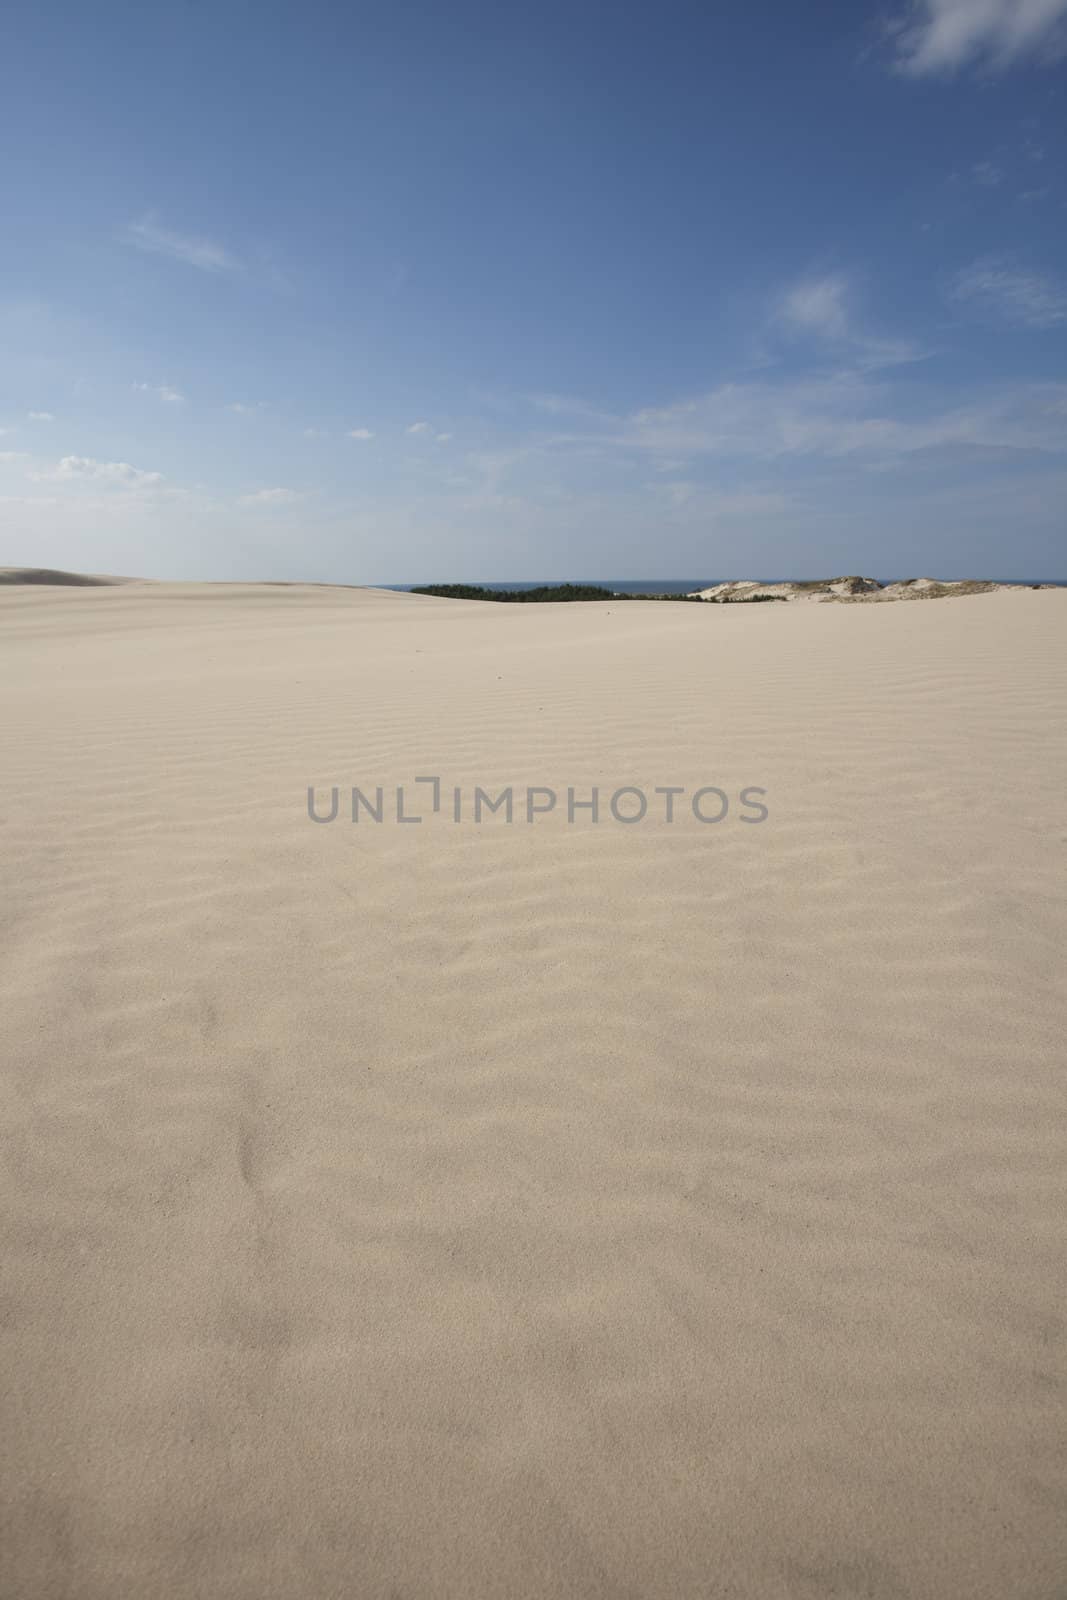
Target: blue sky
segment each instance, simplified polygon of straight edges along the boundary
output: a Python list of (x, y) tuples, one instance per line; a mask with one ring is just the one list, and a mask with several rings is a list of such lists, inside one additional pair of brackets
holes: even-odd
[(556, 577), (1067, 574), (1067, 0), (922, 0), (905, 6), (753, 0), (746, 4), (279, 4), (43, 4), (11, 10), (0, 65), (3, 226), (0, 249), (0, 561), (169, 577), (296, 578), (349, 582)]

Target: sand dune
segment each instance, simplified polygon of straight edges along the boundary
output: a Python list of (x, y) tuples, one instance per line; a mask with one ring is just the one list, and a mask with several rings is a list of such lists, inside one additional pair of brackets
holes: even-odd
[(775, 599), (792, 602), (821, 603), (881, 603), (904, 600), (910, 601), (946, 598), (970, 598), (977, 594), (1050, 588), (1049, 584), (1022, 584), (989, 580), (960, 579), (940, 580), (923, 577), (883, 583), (868, 577), (854, 575), (823, 580), (764, 582), (756, 580), (732, 580), (691, 592), (689, 598), (729, 602)]
[(14, 567), (0, 567), (0, 585), (15, 585), (19, 586), (40, 585), (84, 587), (147, 581), (132, 578), (74, 572), (61, 569)]
[[(11, 587), (0, 594), (0, 703), (5, 731), (0, 978), (5, 1040), (0, 1594), (23, 1600), (321, 1600), (325, 1597), (730, 1596), (740, 1600), (1053, 1600), (1067, 1571), (1062, 1262), (1067, 1133), (1064, 1114), (1067, 592), (993, 593), (955, 605), (690, 606), (647, 603), (506, 607), (310, 585)], [(618, 788), (685, 790), (669, 825), (659, 796), (633, 825), (606, 810)], [(451, 819), (477, 786), (515, 789), (516, 818)], [(351, 786), (383, 791), (383, 823), (349, 821)], [(597, 785), (605, 814), (566, 821), (566, 789)], [(699, 822), (689, 797), (714, 785), (731, 801), (722, 823)], [(308, 821), (307, 785), (342, 796), (337, 822)], [(744, 823), (737, 797), (747, 785), (766, 790), (767, 821)], [(525, 822), (526, 788), (555, 788), (557, 809)], [(396, 821), (396, 785), (422, 823)]]

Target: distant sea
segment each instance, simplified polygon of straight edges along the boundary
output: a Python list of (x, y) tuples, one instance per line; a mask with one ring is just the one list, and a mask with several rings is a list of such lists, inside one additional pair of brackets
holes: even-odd
[[(644, 594), (684, 594), (731, 580), (714, 577), (698, 578), (661, 578), (638, 580), (621, 580), (606, 578), (546, 578), (531, 580), (494, 581), (464, 578), (426, 580), (436, 582), (459, 582), (475, 584), (490, 590), (523, 590), (566, 583), (595, 584), (619, 594), (639, 595)], [(1023, 584), (1050, 583), (1060, 586), (1067, 586), (1067, 580), (997, 577), (991, 581)], [(385, 584), (375, 586), (401, 592), (408, 592), (417, 586), (412, 584)], [(760, 581), (771, 583), (794, 581), (786, 578), (768, 578)], [(887, 578), (878, 580), (884, 584), (901, 580)]]

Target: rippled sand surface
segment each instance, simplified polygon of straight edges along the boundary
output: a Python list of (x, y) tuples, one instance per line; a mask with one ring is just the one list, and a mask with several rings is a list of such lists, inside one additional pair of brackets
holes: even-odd
[[(0, 1594), (17, 1600), (421, 1600), (428, 1597), (729, 1597), (733, 1600), (1054, 1600), (1067, 1580), (1064, 1319), (1067, 749), (1067, 592), (1000, 594), (912, 606), (481, 605), (330, 587), (137, 585), (0, 591), (0, 994), (4, 1055)], [(516, 819), (451, 820), (455, 786), (468, 806), (476, 786), (516, 789)], [(644, 822), (616, 823), (606, 802), (624, 784), (651, 796)], [(686, 797), (709, 785), (732, 799), (722, 823), (699, 823)], [(383, 823), (348, 821), (351, 786), (383, 790)], [(308, 821), (307, 785), (341, 789), (336, 822)], [(744, 824), (735, 798), (746, 785), (766, 789), (767, 821)], [(555, 788), (557, 810), (525, 823), (525, 787)], [(600, 787), (601, 821), (564, 806)], [(655, 787), (686, 790), (669, 825)], [(395, 786), (423, 822), (396, 821)]]

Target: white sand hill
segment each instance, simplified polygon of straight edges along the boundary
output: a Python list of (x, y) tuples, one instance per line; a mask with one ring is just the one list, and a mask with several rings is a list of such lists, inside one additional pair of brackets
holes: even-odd
[[(13, 1600), (421, 1600), (425, 1597), (730, 1597), (734, 1600), (1053, 1600), (1067, 1573), (1063, 1247), (1067, 1122), (1064, 1116), (1067, 592), (995, 593), (948, 605), (491, 605), (311, 586), (129, 584), (0, 590), (0, 708), (3, 724), (0, 1002), (5, 1043), (0, 1594)], [(346, 789), (396, 786), (421, 775), (472, 788), (720, 786), (732, 802), (722, 824), (656, 808), (638, 825), (565, 814), (453, 824), (447, 805), (418, 825), (346, 821)], [(343, 791), (336, 823), (307, 820), (307, 784)], [(768, 821), (743, 824), (735, 798), (747, 784), (767, 790)]]
[(816, 603), (882, 603), (890, 601), (971, 597), (977, 593), (1050, 588), (1048, 584), (1027, 585), (984, 580), (937, 580), (925, 577), (882, 583), (872, 578), (855, 575), (823, 580), (768, 582), (753, 580), (730, 580), (691, 592), (687, 598), (721, 602), (733, 602), (771, 599), (780, 601)]

